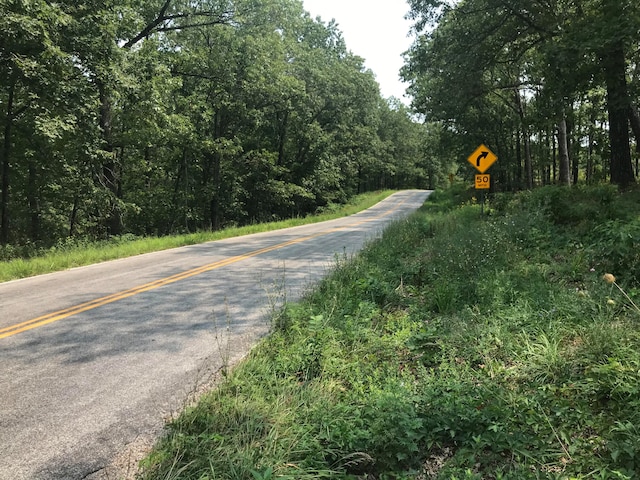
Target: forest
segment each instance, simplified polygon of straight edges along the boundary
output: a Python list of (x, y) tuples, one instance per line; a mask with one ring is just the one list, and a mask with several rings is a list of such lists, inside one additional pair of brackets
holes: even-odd
[(629, 0), (407, 0), (414, 41), (400, 73), (409, 86), (410, 107), (395, 98), (382, 98), (374, 73), (364, 67), (364, 59), (349, 51), (337, 23), (311, 18), (300, 0), (87, 0), (0, 0), (0, 215), (0, 249), (15, 246), (47, 247), (72, 239), (104, 239), (128, 234), (144, 236), (211, 230), (313, 214), (342, 203), (356, 194), (387, 188), (435, 188), (452, 179), (470, 181), (474, 172), (464, 160), (482, 142), (495, 152), (500, 160), (491, 168), (492, 191), (515, 191), (543, 185), (609, 182), (624, 187), (634, 184), (640, 170), (640, 3)]
[(399, 100), (382, 98), (374, 73), (364, 67), (364, 60), (348, 50), (336, 23), (311, 18), (299, 0), (87, 0), (0, 0), (0, 245), (51, 246), (70, 237), (96, 239), (122, 235), (162, 235), (207, 230), (307, 215), (343, 202), (358, 193), (386, 188), (432, 187), (445, 177), (439, 162), (427, 152), (425, 127)]
[(464, 159), (481, 143), (486, 143), (500, 159), (491, 169), (495, 189), (505, 191), (531, 188), (537, 185), (610, 182), (625, 188), (634, 183), (639, 171), (640, 117), (637, 110), (640, 97), (640, 3), (631, 0), (408, 0), (416, 40), (408, 53), (403, 75), (410, 85), (414, 108), (432, 122), (441, 150), (451, 152), (455, 158)]

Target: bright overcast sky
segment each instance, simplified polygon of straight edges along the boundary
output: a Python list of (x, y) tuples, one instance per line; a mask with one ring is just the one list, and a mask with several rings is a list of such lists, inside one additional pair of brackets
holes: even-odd
[(404, 18), (409, 9), (405, 0), (379, 0), (375, 2), (371, 0), (303, 0), (304, 8), (314, 17), (320, 16), (325, 23), (335, 18), (339, 29), (343, 34), (348, 49), (355, 54), (364, 58), (366, 67), (371, 69), (375, 74), (383, 96), (387, 98), (393, 96), (410, 103), (404, 96), (406, 86), (399, 80), (399, 71), (403, 64), (402, 53), (408, 50), (412, 40), (408, 37), (411, 23)]

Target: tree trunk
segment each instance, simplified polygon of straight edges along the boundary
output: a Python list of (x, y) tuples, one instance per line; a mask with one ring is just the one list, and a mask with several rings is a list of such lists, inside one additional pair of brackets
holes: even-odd
[(523, 132), (524, 136), (524, 157), (525, 165), (526, 181), (527, 189), (532, 189), (534, 186), (533, 171), (529, 133), (526, 127)]
[(607, 91), (607, 101), (609, 124), (611, 182), (625, 187), (635, 182), (630, 150), (629, 119), (629, 110), (631, 105), (627, 87), (625, 54), (622, 42), (618, 41), (611, 50), (603, 55), (603, 67), (605, 75)]
[(557, 136), (558, 140), (559, 160), (559, 185), (570, 185), (570, 164), (568, 148), (567, 127), (566, 115), (563, 113), (558, 123)]
[(515, 89), (515, 96), (516, 104), (522, 127), (522, 132), (524, 152), (524, 163), (526, 187), (528, 189), (532, 189), (534, 185), (533, 176), (533, 170), (531, 154), (530, 139), (528, 126), (526, 125), (524, 108), (521, 96), (519, 90)]
[(640, 154), (640, 113), (635, 105), (630, 105), (629, 110), (629, 118), (632, 130), (635, 138), (636, 144), (636, 152)]
[[(170, 205), (173, 210), (176, 214), (171, 216), (171, 223), (165, 225), (165, 227), (162, 232), (162, 235), (167, 235), (172, 232), (178, 221), (184, 220), (184, 226), (187, 232), (190, 232), (189, 228), (187, 211), (186, 198), (187, 198), (186, 191), (188, 187), (187, 168), (187, 148), (183, 146), (180, 162), (175, 177), (171, 202)], [(180, 191), (183, 181), (183, 175), (185, 192), (182, 199), (185, 203), (180, 202)], [(182, 218), (178, 218), (177, 212), (179, 212)]]
[(77, 220), (77, 216), (79, 208), (79, 195), (75, 195), (72, 210), (69, 219), (69, 237), (73, 237), (75, 234), (75, 229)]
[(30, 220), (30, 232), (31, 240), (36, 242), (40, 240), (41, 227), (40, 214), (40, 201), (38, 193), (37, 176), (37, 168), (34, 161), (30, 159), (28, 166), (28, 185), (27, 198), (29, 206)]
[(516, 175), (517, 190), (523, 190), (523, 175), (522, 156), (521, 139), (522, 137), (521, 130), (518, 128), (516, 132), (516, 143), (515, 141), (516, 150), (515, 154), (516, 156), (516, 163), (517, 163), (516, 167), (517, 177)]
[(112, 193), (112, 198), (108, 218), (104, 219), (108, 235), (120, 235), (123, 228), (121, 210), (118, 200), (122, 194), (121, 187), (121, 179), (120, 170), (114, 144), (112, 124), (113, 117), (112, 102), (111, 95), (106, 84), (98, 79), (97, 84), (99, 92), (100, 102), (100, 117), (99, 122), (103, 137), (103, 150), (107, 153), (108, 159), (102, 166), (101, 180), (102, 186), (108, 189)]
[[(218, 146), (216, 151), (210, 152), (207, 154), (209, 157), (208, 162), (211, 170), (212, 192), (209, 202), (209, 228), (214, 231), (220, 230), (221, 225), (221, 203), (220, 198), (222, 185), (221, 184), (221, 175), (222, 171), (221, 167), (222, 155), (219, 149), (222, 147)], [(214, 116), (213, 135), (215, 140), (222, 138), (222, 123), (223, 121), (221, 112), (217, 111)]]
[(556, 183), (558, 179), (558, 169), (557, 152), (556, 137), (555, 135), (551, 135), (552, 139), (552, 162), (553, 172), (552, 179), (553, 183)]
[(552, 175), (553, 159), (553, 155), (552, 148), (554, 148), (554, 142), (552, 142), (553, 133), (548, 129), (546, 129), (545, 134), (545, 140), (547, 153), (546, 170), (546, 180), (545, 185), (551, 185), (553, 181)]
[(10, 157), (11, 151), (11, 140), (13, 120), (13, 113), (15, 86), (15, 81), (9, 85), (9, 90), (7, 102), (6, 115), (6, 122), (4, 132), (4, 140), (2, 150), (2, 173), (0, 205), (0, 244), (5, 245), (9, 243), (9, 195), (10, 179), (11, 161)]
[(213, 194), (210, 200), (210, 224), (211, 230), (216, 231), (221, 228), (221, 204), (220, 200), (221, 184), (221, 155), (219, 152), (215, 152), (212, 157), (213, 177)]
[(568, 155), (571, 167), (571, 182), (574, 186), (578, 183), (579, 177), (579, 144), (574, 138), (575, 125), (573, 121), (567, 119), (567, 145)]
[(588, 142), (587, 163), (586, 174), (586, 178), (587, 184), (592, 184), (594, 175), (594, 163), (593, 159), (595, 142), (595, 137), (594, 133), (596, 126), (595, 110), (592, 110), (590, 114), (589, 125)]

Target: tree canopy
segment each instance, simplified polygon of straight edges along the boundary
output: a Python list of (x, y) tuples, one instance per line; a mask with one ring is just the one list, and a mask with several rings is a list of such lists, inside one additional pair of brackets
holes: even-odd
[(470, 152), (480, 142), (487, 142), (502, 159), (495, 167), (498, 188), (529, 188), (536, 184), (590, 182), (606, 179), (623, 187), (633, 183), (638, 173), (638, 156), (633, 163), (631, 131), (637, 146), (640, 141), (640, 123), (638, 119), (640, 40), (640, 4), (632, 0), (460, 0), (410, 0), (410, 17), (414, 22), (415, 42), (408, 53), (403, 75), (409, 82), (415, 108), (433, 122), (442, 122), (443, 128), (456, 134), (465, 151)]
[(299, 0), (130, 0), (88, 1), (0, 0), (0, 243), (50, 245), (68, 236), (97, 238), (125, 233), (157, 235), (251, 223), (311, 213), (363, 191), (385, 188), (424, 187), (441, 182), (445, 173), (424, 141), (429, 129), (415, 120), (411, 111), (397, 100), (382, 98), (373, 72), (366, 69), (363, 60), (348, 49), (336, 24), (309, 17)]

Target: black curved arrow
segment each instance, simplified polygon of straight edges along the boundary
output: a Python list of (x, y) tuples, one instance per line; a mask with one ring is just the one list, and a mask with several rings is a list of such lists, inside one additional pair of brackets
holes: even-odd
[(480, 167), (481, 161), (482, 159), (486, 159), (488, 157), (489, 153), (488, 151), (483, 151), (477, 158), (477, 167)]

